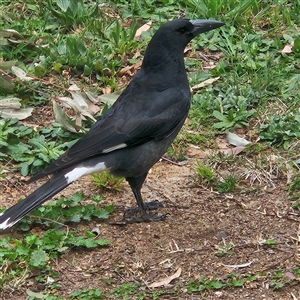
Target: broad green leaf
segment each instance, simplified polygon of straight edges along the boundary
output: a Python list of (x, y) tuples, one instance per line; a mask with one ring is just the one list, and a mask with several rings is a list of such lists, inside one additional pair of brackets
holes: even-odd
[(34, 251), (33, 251), (31, 255), (30, 260), (29, 262), (31, 266), (37, 267), (41, 267), (47, 264), (48, 260), (49, 260), (49, 256), (47, 254), (44, 250), (39, 249)]
[(218, 111), (213, 111), (213, 116), (217, 118), (219, 120), (225, 122), (227, 122), (227, 117), (225, 115)]
[(30, 297), (32, 298), (30, 299), (47, 299), (48, 297), (49, 296), (42, 293), (40, 293), (34, 292), (30, 290), (26, 290), (26, 294)]
[(67, 130), (75, 133), (81, 128), (77, 126), (74, 121), (73, 121), (68, 117), (59, 104), (55, 101), (53, 101), (53, 109), (56, 120)]
[(32, 115), (33, 108), (23, 108), (18, 110), (12, 109), (2, 109), (2, 111), (0, 106), (0, 115), (2, 118), (6, 118), (8, 119), (12, 118), (16, 118), (20, 120), (23, 120), (27, 118)]
[(45, 68), (43, 66), (39, 65), (38, 65), (34, 67), (34, 73), (36, 77), (43, 77), (46, 73), (47, 72)]
[(295, 53), (299, 54), (300, 52), (300, 38), (295, 38), (294, 42), (294, 46), (292, 47), (292, 51)]
[(1, 76), (0, 85), (0, 92), (5, 93), (9, 91), (13, 91), (15, 87), (14, 83), (13, 83), (12, 79), (11, 79), (8, 77), (4, 75)]
[(114, 93), (110, 94), (104, 94), (100, 96), (99, 97), (101, 101), (102, 102), (111, 106), (118, 98), (120, 94), (118, 93)]
[(57, 4), (63, 12), (66, 12), (70, 5), (70, 0), (57, 0)]
[[(10, 70), (13, 65), (14, 67), (17, 63), (17, 61), (0, 61), (0, 69), (6, 70)], [(1, 41), (0, 43), (1, 45)]]

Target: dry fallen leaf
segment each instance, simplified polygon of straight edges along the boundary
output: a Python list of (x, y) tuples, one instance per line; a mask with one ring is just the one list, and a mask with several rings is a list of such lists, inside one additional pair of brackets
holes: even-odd
[(295, 280), (300, 281), (300, 279), (296, 277), (293, 273), (289, 272), (286, 272), (285, 276), (286, 274), (286, 278), (287, 277), (291, 280)]
[(142, 34), (144, 32), (149, 30), (152, 24), (152, 21), (149, 21), (149, 22), (143, 25), (139, 28), (137, 30), (135, 36), (135, 38), (139, 38)]
[(91, 113), (95, 114), (100, 111), (100, 110), (99, 106), (95, 105), (93, 102), (88, 99), (86, 99), (86, 102), (88, 111), (93, 112)]
[(12, 109), (6, 109), (0, 110), (0, 114), (1, 118), (16, 118), (19, 120), (23, 120), (32, 115), (33, 108), (24, 108), (16, 110)]
[(111, 94), (112, 92), (112, 88), (107, 86), (108, 87), (102, 88), (101, 92), (104, 94)]
[(162, 286), (169, 284), (172, 280), (177, 278), (180, 277), (181, 273), (181, 268), (180, 266), (174, 274), (164, 278), (158, 281), (156, 281), (152, 283), (149, 285), (148, 286), (148, 287), (153, 288), (159, 287)]
[(230, 132), (228, 132), (227, 136), (227, 140), (229, 143), (230, 144), (236, 146), (245, 146), (251, 143), (251, 142), (247, 140), (244, 138), (239, 137), (237, 134)]
[(238, 268), (243, 268), (248, 267), (254, 262), (252, 261), (249, 262), (244, 264), (232, 265), (221, 264), (224, 266), (224, 267), (237, 269)]
[(238, 146), (234, 148), (227, 148), (219, 149), (219, 152), (221, 152), (225, 155), (229, 156), (232, 155), (236, 155), (242, 152), (245, 148), (245, 146)]
[(141, 54), (140, 50), (137, 50), (133, 57), (131, 58), (136, 59), (141, 55)]
[(191, 46), (187, 46), (184, 50), (184, 54), (185, 54), (193, 49)]
[(68, 89), (70, 91), (80, 91), (80, 89), (76, 84), (72, 84)]
[(15, 30), (13, 29), (4, 29), (6, 30), (1, 29), (0, 32), (0, 36), (6, 38), (10, 37), (10, 38), (12, 37), (21, 39), (22, 37), (22, 35)]
[(24, 71), (20, 68), (16, 66), (12, 66), (11, 71), (12, 69), (12, 71), (19, 79), (24, 80), (33, 80), (33, 78), (28, 76), (27, 75), (25, 71)]
[(14, 97), (8, 97), (6, 98), (2, 98), (0, 101), (0, 117), (5, 118), (16, 118), (20, 120), (23, 120), (32, 115), (33, 108), (21, 108), (21, 103), (22, 99)]
[(279, 52), (283, 53), (287, 53), (286, 54), (292, 53), (292, 49), (294, 45), (294, 44), (293, 40), (290, 44), (284, 46), (284, 48)]
[(136, 70), (141, 67), (142, 61), (139, 61), (132, 65), (128, 66), (127, 66), (123, 68), (118, 72), (117, 76), (121, 77), (125, 74), (127, 73), (128, 75), (132, 76), (134, 75)]
[(186, 150), (186, 154), (190, 157), (198, 157), (198, 158), (202, 156), (204, 152), (200, 147), (196, 146), (191, 144)]
[(211, 78), (204, 81), (196, 85), (195, 85), (191, 88), (193, 92), (194, 91), (200, 89), (207, 86), (211, 84), (221, 78), (219, 77), (214, 77), (216, 78)]

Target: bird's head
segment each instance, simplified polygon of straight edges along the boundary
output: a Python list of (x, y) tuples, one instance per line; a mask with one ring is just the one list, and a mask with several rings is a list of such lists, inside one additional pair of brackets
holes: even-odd
[(182, 19), (176, 19), (166, 23), (159, 28), (155, 35), (157, 38), (168, 39), (170, 38), (172, 40), (178, 45), (184, 48), (194, 37), (198, 35), (220, 27), (226, 24), (222, 22), (214, 20), (198, 19), (194, 20)]
[(154, 65), (166, 60), (168, 56), (179, 56), (183, 58), (183, 51), (187, 44), (196, 36), (200, 34), (220, 27), (224, 25), (224, 23), (219, 21), (199, 19), (195, 20), (181, 19), (175, 19), (164, 24), (159, 28), (153, 37), (148, 46), (145, 54), (144, 61), (144, 66)]

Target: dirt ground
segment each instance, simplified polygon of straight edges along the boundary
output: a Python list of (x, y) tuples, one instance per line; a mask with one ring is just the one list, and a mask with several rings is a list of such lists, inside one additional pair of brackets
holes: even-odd
[[(149, 284), (157, 282), (181, 269), (181, 275), (164, 288), (170, 289), (182, 282), (187, 282), (198, 277), (217, 278), (226, 278), (229, 273), (252, 274), (259, 279), (240, 287), (206, 291), (201, 294), (188, 294), (183, 283), (175, 295), (163, 295), (160, 299), (300, 299), (300, 289), (297, 283), (287, 285), (278, 291), (274, 291), (269, 287), (270, 275), (273, 271), (282, 269), (287, 271), (299, 266), (299, 228), (300, 214), (296, 211), (292, 211), (286, 190), (285, 179), (274, 180), (275, 187), (261, 185), (249, 193), (236, 193), (219, 194), (206, 188), (195, 185), (195, 156), (189, 158), (186, 165), (180, 166), (164, 161), (157, 163), (151, 171), (143, 188), (144, 200), (148, 201), (156, 199), (163, 202), (163, 206), (154, 213), (168, 214), (166, 220), (159, 222), (132, 224), (121, 226), (111, 224), (121, 219), (124, 209), (136, 204), (127, 182), (122, 183), (120, 192), (101, 190), (87, 177), (75, 183), (63, 191), (60, 195), (70, 196), (77, 191), (83, 191), (86, 196), (103, 193), (104, 197), (103, 205), (113, 204), (115, 209), (110, 218), (103, 222), (93, 221), (79, 224), (77, 229), (82, 230), (99, 227), (101, 237), (110, 241), (112, 246), (91, 251), (74, 249), (63, 255), (53, 265), (60, 275), (59, 282), (63, 286), (57, 293), (63, 297), (76, 290), (98, 288), (108, 294), (111, 289), (124, 283), (142, 283), (146, 289)], [(1, 207), (6, 207), (35, 188), (35, 183), (30, 186), (20, 183), (17, 173), (7, 175), (4, 185), (1, 185)], [(2, 299), (26, 299), (24, 291), (28, 288), (33, 290), (37, 289), (34, 278), (29, 278), (21, 293), (2, 294)], [(221, 247), (230, 243), (234, 246), (224, 256), (217, 256)], [(276, 244), (272, 246), (265, 246), (265, 240), (275, 240)]]

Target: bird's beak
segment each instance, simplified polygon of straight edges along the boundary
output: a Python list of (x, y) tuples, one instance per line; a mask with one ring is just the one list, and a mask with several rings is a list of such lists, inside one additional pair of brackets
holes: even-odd
[(226, 24), (220, 21), (212, 20), (200, 19), (196, 19), (198, 20), (190, 20), (190, 21), (194, 26), (193, 34), (196, 36), (199, 34), (215, 29), (224, 25)]

